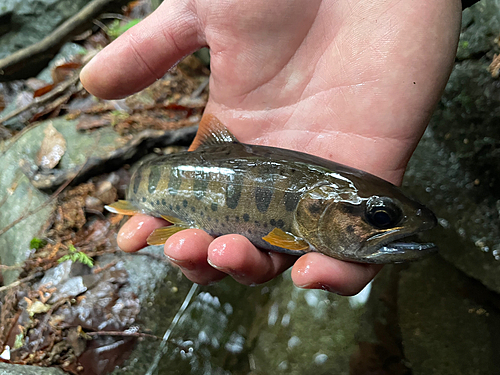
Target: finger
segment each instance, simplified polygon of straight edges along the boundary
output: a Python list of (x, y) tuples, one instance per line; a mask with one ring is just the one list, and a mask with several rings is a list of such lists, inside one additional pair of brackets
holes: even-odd
[(243, 284), (250, 285), (263, 283), (273, 278), (291, 266), (297, 258), (290, 255), (264, 252), (258, 249), (246, 238), (240, 235), (226, 235), (216, 238), (210, 245), (208, 251), (208, 262), (215, 268), (221, 271), (229, 274), (237, 281)]
[(148, 237), (155, 229), (169, 225), (166, 221), (156, 218), (140, 214), (132, 216), (121, 228), (117, 236), (117, 244), (123, 251), (130, 252), (134, 252), (144, 247), (148, 246), (147, 241)]
[(81, 81), (87, 90), (94, 95), (106, 99), (114, 99), (124, 97), (145, 88), (161, 77), (177, 62), (186, 55), (202, 47), (204, 43), (198, 36), (198, 21), (195, 13), (189, 9), (189, 1), (165, 1), (157, 10), (145, 19), (122, 35), (93, 58), (81, 72)]
[(372, 278), (379, 272), (382, 267), (381, 265), (374, 265), (346, 262), (327, 257), (318, 253), (310, 253), (301, 257), (295, 264), (292, 270), (292, 281), (299, 287), (310, 289), (322, 289), (342, 295), (354, 295), (361, 291)]
[(210, 244), (214, 239), (204, 231), (196, 229), (189, 229), (177, 233), (169, 238), (165, 245), (164, 252), (171, 262), (180, 267), (185, 276), (192, 281), (204, 285), (223, 279), (227, 274), (213, 268), (207, 261), (207, 252)]

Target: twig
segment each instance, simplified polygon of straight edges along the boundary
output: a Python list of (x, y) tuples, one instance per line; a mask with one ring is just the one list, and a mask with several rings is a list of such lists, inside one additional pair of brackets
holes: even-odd
[(0, 293), (7, 290), (17, 286), (23, 283), (31, 280), (35, 278), (39, 277), (43, 275), (43, 272), (37, 272), (37, 273), (30, 275), (22, 279), (20, 279), (8, 285), (0, 287)]
[(97, 331), (93, 332), (85, 332), (86, 335), (93, 336), (111, 336), (132, 337), (145, 337), (157, 339), (161, 339), (160, 337), (150, 334), (138, 332), (125, 332), (127, 331), (122, 332), (118, 331)]
[(22, 49), (0, 60), (0, 81), (16, 79), (27, 78), (39, 72), (53, 57), (64, 43), (70, 40), (72, 36), (83, 32), (91, 20), (95, 18), (109, 5), (115, 7), (119, 7), (129, 1), (127, 0), (93, 0), (79, 12), (67, 20), (49, 35), (40, 41), (28, 47)]
[(198, 98), (208, 85), (209, 83), (209, 77), (206, 77), (201, 83), (198, 88), (193, 91), (190, 97), (190, 99), (194, 99)]
[(24, 112), (30, 108), (44, 104), (60, 94), (64, 92), (79, 81), (79, 70), (69, 80), (65, 81), (44, 95), (36, 98), (30, 103), (26, 105), (11, 112), (4, 117), (0, 118), (0, 125)]
[(17, 171), (13, 182), (10, 188), (7, 189), (6, 193), (2, 199), (0, 201), (0, 207), (4, 205), (7, 200), (9, 196), (11, 196), (16, 189), (18, 185), (20, 178), (24, 175), (18, 171)]
[[(54, 200), (76, 177), (76, 175), (67, 181), (62, 185), (43, 203), (34, 209), (29, 211), (22, 215), (12, 222), (0, 230), (0, 236), (5, 233), (13, 227), (28, 217), (44, 208)], [(82, 166), (81, 168), (83, 168), (83, 164)]]
[(10, 270), (21, 269), (24, 267), (21, 265), (11, 265), (13, 266), (1, 265), (0, 263), (0, 270)]
[[(26, 218), (39, 211), (50, 204), (71, 182), (75, 179), (84, 168), (88, 161), (90, 155), (87, 155), (86, 162), (81, 165), (73, 176), (60, 186), (46, 201), (34, 209), (22, 215), (12, 222), (0, 230), (0, 236), (7, 232), (9, 230), (20, 222), (26, 219)], [(100, 136), (96, 138), (96, 146), (99, 142)]]

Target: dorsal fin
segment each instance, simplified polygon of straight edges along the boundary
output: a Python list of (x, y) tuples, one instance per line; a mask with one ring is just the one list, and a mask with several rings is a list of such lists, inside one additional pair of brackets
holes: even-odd
[(220, 122), (218, 118), (211, 114), (205, 114), (202, 118), (196, 136), (193, 141), (188, 151), (193, 151), (201, 146), (221, 144), (238, 142), (232, 133)]

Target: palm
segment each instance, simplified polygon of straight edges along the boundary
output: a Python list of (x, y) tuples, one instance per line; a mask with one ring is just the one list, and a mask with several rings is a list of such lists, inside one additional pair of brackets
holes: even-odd
[[(460, 4), (459, 0), (421, 1), (336, 1), (332, 0), (242, 1), (185, 0), (181, 1), (165, 1), (155, 13), (101, 53), (82, 75), (82, 80), (89, 90), (103, 97), (123, 96), (139, 90), (159, 77), (182, 56), (206, 44), (211, 48), (211, 67), (210, 96), (206, 112), (216, 114), (242, 142), (283, 147), (310, 153), (371, 172), (395, 183), (399, 183), (406, 165), (446, 82), (453, 59), (460, 22)], [(214, 241), (205, 234), (180, 232), (167, 243), (166, 252), (179, 265), (191, 265), (183, 272), (197, 282), (207, 282), (222, 277), (221, 270), (246, 283), (266, 281), (291, 264), (291, 259), (280, 255), (260, 253), (240, 236), (220, 237)], [(373, 275), (376, 269), (322, 258), (319, 254), (307, 254), (294, 266), (295, 280), (305, 280), (308, 287), (327, 287), (345, 293), (357, 292)], [(129, 251), (143, 246), (149, 230), (162, 223), (135, 217), (121, 230), (121, 246)], [(146, 222), (139, 231), (134, 229), (139, 220)], [(314, 269), (314, 275), (307, 274), (306, 269)]]

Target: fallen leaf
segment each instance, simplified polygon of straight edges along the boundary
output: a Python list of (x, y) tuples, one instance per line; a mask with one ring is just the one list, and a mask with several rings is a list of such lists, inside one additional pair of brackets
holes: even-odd
[(39, 150), (37, 163), (39, 167), (45, 170), (53, 169), (60, 161), (66, 150), (66, 142), (64, 138), (61, 133), (56, 130), (52, 124), (49, 124), (44, 131), (44, 138), (42, 142), (40, 150)]

